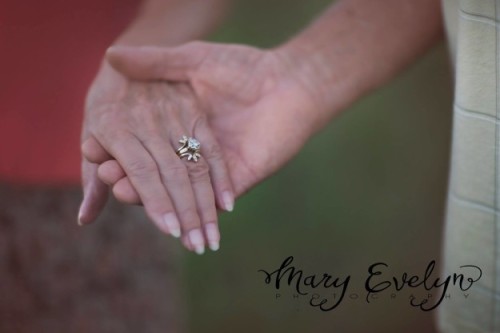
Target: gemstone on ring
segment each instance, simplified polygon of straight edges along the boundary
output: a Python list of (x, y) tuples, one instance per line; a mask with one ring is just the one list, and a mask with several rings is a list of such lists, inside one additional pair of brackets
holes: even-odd
[(201, 157), (200, 152), (201, 145), (199, 141), (194, 138), (185, 136), (181, 136), (183, 137), (179, 140), (179, 143), (183, 145), (176, 150), (176, 154), (181, 158), (186, 157), (188, 157), (188, 161), (194, 160), (194, 162), (197, 162), (199, 157)]
[(201, 146), (200, 142), (194, 138), (190, 137), (188, 140), (188, 148), (194, 150), (199, 150)]

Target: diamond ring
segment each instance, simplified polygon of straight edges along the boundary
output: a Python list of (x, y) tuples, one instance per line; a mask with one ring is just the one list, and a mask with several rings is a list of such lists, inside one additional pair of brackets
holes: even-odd
[(195, 162), (199, 161), (198, 160), (201, 156), (200, 152), (201, 146), (200, 142), (194, 138), (185, 136), (183, 136), (179, 141), (181, 145), (176, 151), (176, 153), (180, 158), (187, 157), (189, 161), (193, 160)]

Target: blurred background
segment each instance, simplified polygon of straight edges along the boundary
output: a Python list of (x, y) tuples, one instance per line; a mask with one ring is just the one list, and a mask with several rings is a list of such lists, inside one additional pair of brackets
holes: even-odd
[[(222, 244), (219, 252), (201, 256), (187, 255), (184, 262), (185, 285), (191, 331), (196, 333), (225, 332), (432, 332), (433, 313), (424, 312), (409, 305), (409, 293), (401, 292), (396, 299), (390, 299), (389, 293), (381, 294), (381, 300), (368, 304), (364, 301), (363, 284), (370, 264), (380, 261), (390, 264), (387, 277), (405, 272), (422, 275), (430, 260), (439, 260), (449, 155), (452, 91), (450, 68), (446, 46), (441, 44), (386, 87), (365, 98), (336, 119), (308, 143), (297, 158), (277, 174), (260, 185), (238, 201), (234, 212), (221, 217)], [(236, 1), (234, 13), (220, 31), (210, 39), (217, 41), (242, 43), (265, 47), (273, 46), (289, 38), (332, 2), (327, 0), (262, 0), (246, 1)], [(280, 291), (281, 298), (275, 299), (276, 289), (264, 283), (264, 276), (258, 269), (276, 270), (287, 256), (294, 256), (294, 264), (308, 274), (328, 274), (341, 277), (352, 275), (350, 290), (361, 294), (358, 300), (346, 299), (335, 311), (323, 312), (309, 306), (307, 297), (293, 298), (294, 289), (287, 286)]]
[[(452, 96), (450, 68), (445, 44), (438, 46), (387, 86), (360, 101), (336, 119), (311, 140), (290, 164), (236, 202), (235, 212), (221, 216), (222, 241), (220, 251), (199, 256), (187, 253), (177, 242), (160, 234), (143, 216), (140, 207), (133, 212), (115, 204), (101, 222), (82, 231), (75, 223), (81, 196), (78, 171), (80, 167), (79, 140), (83, 99), (105, 49), (135, 11), (136, 0), (21, 2), (0, 0), (0, 32), (4, 46), (0, 66), (1, 134), (9, 140), (0, 140), (0, 179), (0, 206), (0, 332), (108, 332), (143, 331), (134, 328), (168, 324), (177, 313), (153, 304), (171, 304), (182, 311), (183, 304), (176, 304), (177, 253), (182, 252), (182, 290), (188, 311), (190, 333), (318, 332), (433, 333), (433, 313), (421, 311), (408, 303), (413, 290), (404, 290), (392, 299), (388, 290), (368, 305), (365, 301), (364, 283), (369, 265), (381, 261), (389, 265), (383, 278), (407, 273), (422, 276), (430, 260), (439, 261), (448, 169)], [(234, 10), (224, 26), (209, 39), (214, 41), (272, 47), (290, 38), (330, 4), (332, 0), (234, 0)], [(289, 255), (294, 257), (293, 264), (307, 275), (326, 273), (339, 278), (352, 277), (346, 298), (337, 309), (326, 313), (310, 306), (308, 297), (294, 297), (295, 289), (284, 285), (276, 299), (276, 288), (266, 284), (260, 269), (274, 271)], [(55, 179), (71, 181), (71, 186), (48, 190), (43, 187), (18, 185), (7, 188), (3, 182), (14, 180), (13, 175), (24, 176), (31, 180)], [(332, 297), (333, 290), (322, 295)]]

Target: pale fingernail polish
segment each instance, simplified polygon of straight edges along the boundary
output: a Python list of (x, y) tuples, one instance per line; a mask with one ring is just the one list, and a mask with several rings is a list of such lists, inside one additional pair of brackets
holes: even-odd
[(225, 208), (225, 210), (229, 212), (233, 211), (234, 205), (234, 197), (232, 193), (228, 191), (224, 192), (223, 191), (222, 197)]
[(220, 248), (219, 241), (220, 237), (216, 224), (212, 223), (205, 225), (205, 229), (209, 245), (209, 247), (212, 251), (216, 251)]
[(83, 226), (83, 224), (81, 219), (81, 215), (79, 212), (78, 216), (77, 223), (79, 226)]
[(188, 236), (191, 243), (194, 248), (194, 251), (198, 254), (203, 254), (205, 250), (204, 245), (204, 240), (203, 235), (200, 229), (194, 229), (189, 232), (189, 236)]
[(82, 204), (81, 204), (79, 209), (78, 218), (77, 222), (79, 226), (83, 226), (84, 224), (82, 220), (83, 203), (82, 201)]
[(189, 239), (187, 235), (183, 235), (181, 238), (181, 240), (186, 249), (190, 250), (191, 252), (192, 248), (192, 247), (190, 243)]
[(176, 238), (179, 238), (181, 234), (181, 231), (179, 222), (175, 214), (173, 213), (169, 213), (164, 216), (163, 220), (171, 235)]

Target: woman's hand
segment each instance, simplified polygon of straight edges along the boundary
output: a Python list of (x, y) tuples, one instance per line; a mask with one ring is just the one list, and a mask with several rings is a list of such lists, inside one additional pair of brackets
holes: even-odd
[[(94, 85), (89, 94), (85, 116), (82, 151), (88, 161), (96, 163), (115, 158), (127, 176), (127, 182), (116, 182), (112, 188), (115, 195), (132, 186), (135, 194), (144, 205), (148, 217), (163, 231), (178, 237), (182, 233), (185, 245), (199, 253), (204, 252), (205, 240), (214, 251), (218, 248), (219, 238), (214, 192), (221, 207), (231, 210), (233, 194), (232, 187), (220, 148), (208, 125), (206, 116), (189, 86), (183, 85), (174, 85), (164, 82), (133, 82), (116, 73), (111, 73), (106, 78)], [(84, 160), (84, 179), (87, 183), (92, 183), (91, 189), (86, 191), (80, 217), (82, 224), (93, 219), (103, 205), (103, 185), (95, 181), (95, 167)], [(197, 138), (202, 144), (202, 155), (198, 162), (189, 161), (178, 157), (175, 151), (179, 145), (178, 141), (183, 136), (191, 136)], [(102, 165), (100, 172), (106, 172), (106, 165)]]
[[(174, 48), (142, 47), (137, 48), (117, 47), (110, 49), (107, 54), (107, 58), (114, 68), (131, 78), (142, 80), (160, 80), (189, 83), (207, 115), (208, 126), (212, 129), (222, 151), (220, 155), (225, 157), (236, 195), (240, 195), (278, 169), (297, 153), (321, 121), (320, 103), (311, 90), (306, 78), (297, 75), (291, 60), (286, 55), (274, 50), (261, 50), (247, 46), (217, 44), (200, 42), (193, 42)], [(108, 161), (106, 167), (100, 175), (107, 183), (119, 183), (123, 185), (114, 194), (128, 202), (140, 203), (142, 198), (139, 193), (134, 191), (135, 184), (127, 179), (124, 172), (120, 170), (121, 161)]]

